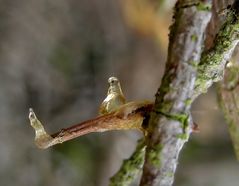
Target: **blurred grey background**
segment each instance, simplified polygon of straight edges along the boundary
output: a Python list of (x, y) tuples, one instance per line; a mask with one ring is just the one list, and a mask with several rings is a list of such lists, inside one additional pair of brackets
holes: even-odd
[[(28, 108), (32, 106), (49, 133), (53, 133), (63, 128), (97, 116), (99, 106), (106, 95), (108, 77), (115, 76), (120, 79), (123, 91), (128, 100), (153, 100), (155, 92), (159, 86), (164, 68), (167, 52), (168, 28), (171, 23), (172, 11), (175, 1), (148, 1), (136, 0), (132, 1), (122, 0), (70, 0), (46, 1), (28, 0), (16, 1), (0, 0), (0, 124), (0, 185), (9, 186), (54, 186), (104, 186), (108, 184), (108, 180), (119, 168), (123, 159), (127, 158), (133, 151), (137, 140), (142, 135), (134, 131), (122, 131), (90, 134), (53, 147), (47, 150), (38, 150), (34, 144), (34, 132), (28, 121)], [(175, 186), (234, 186), (238, 184), (239, 167), (236, 161), (223, 117), (221, 112), (218, 108), (215, 90), (211, 88), (209, 92), (199, 97), (192, 107), (195, 122), (199, 124), (201, 132), (193, 135), (184, 148), (176, 177)], [(221, 1), (220, 7), (224, 5), (226, 1)], [(218, 26), (214, 25), (211, 30)]]

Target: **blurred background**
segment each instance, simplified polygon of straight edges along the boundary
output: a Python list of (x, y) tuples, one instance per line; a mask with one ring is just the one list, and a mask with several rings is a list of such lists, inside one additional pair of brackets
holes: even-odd
[[(16, 1), (0, 0), (0, 126), (0, 185), (9, 186), (54, 186), (106, 186), (110, 177), (118, 170), (123, 159), (127, 158), (134, 150), (137, 139), (143, 136), (139, 133), (134, 131), (123, 131), (89, 134), (46, 150), (38, 150), (34, 144), (34, 132), (28, 121), (28, 109), (32, 106), (49, 133), (53, 133), (63, 128), (97, 116), (100, 103), (105, 98), (108, 86), (107, 81), (108, 77), (115, 76), (120, 79), (123, 91), (128, 100), (152, 100), (161, 80), (167, 55), (168, 29), (172, 21), (172, 12), (175, 1), (113, 0), (70, 0), (46, 1), (28, 0)], [(192, 110), (195, 122), (199, 124), (200, 133), (192, 135), (190, 140), (185, 146), (181, 156), (174, 186), (234, 186), (238, 184), (239, 167), (236, 160), (223, 116), (217, 104), (217, 95), (213, 86), (207, 94), (201, 95), (193, 105)], [(215, 14), (211, 23), (208, 28), (206, 47), (209, 46), (222, 19)], [(233, 1), (214, 1), (214, 13)]]

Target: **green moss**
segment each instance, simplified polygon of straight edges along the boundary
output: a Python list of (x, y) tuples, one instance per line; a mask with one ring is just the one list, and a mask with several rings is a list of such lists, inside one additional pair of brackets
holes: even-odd
[(198, 94), (206, 92), (208, 87), (210, 86), (212, 82), (215, 82), (221, 80), (223, 76), (224, 66), (226, 62), (225, 58), (231, 51), (234, 46), (235, 41), (238, 39), (238, 35), (239, 23), (236, 13), (232, 10), (228, 13), (227, 20), (226, 20), (216, 37), (215, 41), (215, 45), (210, 50), (203, 52), (201, 58), (200, 62), (198, 66), (198, 73), (195, 85), (195, 93)]
[(188, 125), (188, 115), (184, 114), (180, 114), (176, 115), (171, 115), (171, 118), (180, 122), (181, 122), (183, 129), (185, 129)]
[(187, 106), (191, 105), (193, 100), (191, 99), (186, 99), (184, 102), (186, 106)]
[(151, 163), (152, 164), (156, 167), (160, 167), (161, 166), (161, 162), (160, 158), (161, 152), (163, 147), (162, 144), (157, 144), (157, 145), (149, 150), (148, 155), (148, 159)]
[(181, 124), (181, 126), (184, 132), (185, 132), (185, 131), (188, 126), (188, 117), (190, 117), (186, 114), (171, 114), (165, 113), (161, 111), (155, 111), (158, 113), (172, 120), (175, 120), (180, 122)]
[(191, 40), (194, 41), (194, 42), (198, 40), (198, 36), (195, 34), (194, 33), (191, 37)]
[(169, 99), (169, 101), (165, 100), (163, 100), (165, 94), (174, 90), (170, 90), (174, 88), (170, 87), (170, 83), (172, 78), (173, 78), (174, 74), (165, 74), (162, 80), (162, 83), (158, 92), (160, 93), (157, 93), (161, 95), (156, 95), (156, 99), (155, 106), (156, 110), (164, 110), (164, 112), (168, 112), (171, 108), (172, 107), (172, 103)]
[(211, 3), (209, 4), (210, 3), (205, 3), (199, 2), (197, 6), (196, 5), (197, 10), (202, 11), (210, 11), (212, 7)]
[(198, 66), (198, 61), (189, 61), (189, 63), (192, 67), (197, 68)]
[(208, 88), (206, 83), (207, 83), (208, 80), (202, 76), (203, 77), (198, 76), (195, 83), (195, 88), (196, 92), (205, 93), (207, 92), (207, 88)]
[(110, 179), (110, 183), (109, 186), (125, 186), (130, 185), (130, 184), (142, 168), (144, 162), (145, 150), (145, 144), (143, 140), (140, 140), (137, 145), (136, 150), (130, 158), (126, 160), (124, 160), (122, 165), (119, 171)]
[(174, 177), (174, 172), (168, 172), (164, 175), (167, 177)]
[(189, 136), (185, 133), (180, 133), (182, 134), (177, 134), (176, 137), (183, 140), (187, 140)]

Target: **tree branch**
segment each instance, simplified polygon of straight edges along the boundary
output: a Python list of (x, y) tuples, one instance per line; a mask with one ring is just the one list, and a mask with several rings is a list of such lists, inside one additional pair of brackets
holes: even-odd
[(148, 115), (152, 109), (153, 103), (146, 101), (142, 101), (140, 102), (130, 102), (120, 107), (117, 111), (83, 122), (79, 124), (74, 125), (68, 128), (60, 130), (60, 131), (54, 134), (50, 135), (46, 132), (43, 126), (36, 116), (32, 109), (30, 109), (29, 116), (30, 121), (31, 125), (34, 129), (36, 134), (35, 139), (35, 144), (40, 148), (44, 149), (49, 147), (72, 139), (89, 133), (96, 132), (103, 132), (113, 130), (125, 130), (136, 129), (140, 130), (144, 132), (143, 124), (145, 118), (148, 118)]
[[(201, 50), (205, 28), (210, 18), (210, 3), (208, 4), (203, 1), (191, 1), (190, 5), (187, 0), (178, 0), (174, 15), (175, 21), (171, 29), (166, 70), (159, 90), (156, 95), (155, 105), (148, 103), (132, 103), (124, 105), (116, 112), (96, 118), (68, 128), (49, 136), (40, 122), (36, 117), (33, 111), (30, 111), (30, 121), (36, 132), (36, 136), (35, 140), (38, 147), (45, 148), (77, 137), (92, 132), (100, 132), (110, 130), (137, 129), (145, 130), (142, 127), (148, 117), (149, 112), (153, 109), (151, 113), (148, 130), (149, 134), (147, 139), (146, 162), (145, 162), (141, 185), (152, 185), (169, 186), (172, 184), (179, 154), (184, 144), (188, 139), (191, 131), (192, 119), (190, 113), (190, 107), (193, 100), (200, 94), (206, 91), (209, 86), (214, 82), (219, 80), (222, 76), (224, 67), (226, 62), (230, 57), (238, 41), (238, 1), (236, 1), (229, 12), (225, 23), (220, 30), (216, 38), (214, 47), (203, 53), (200, 62)], [(139, 173), (138, 169), (142, 167), (144, 160), (144, 145), (139, 145), (132, 157), (125, 161), (122, 166), (120, 172), (113, 177), (111, 184), (118, 182), (118, 185), (128, 185), (134, 178)], [(132, 173), (126, 174), (122, 173), (129, 168)], [(195, 77), (198, 72), (198, 78)]]
[(224, 79), (220, 84), (218, 92), (219, 96), (219, 102), (222, 109), (224, 113), (228, 126), (229, 133), (231, 137), (237, 160), (239, 160), (239, 65), (237, 64), (233, 64), (233, 65), (226, 68), (226, 73), (225, 71)]
[(149, 135), (147, 139), (146, 156), (140, 186), (149, 186), (153, 185), (168, 186), (172, 185), (177, 164), (179, 154), (184, 144), (188, 139), (191, 131), (189, 126), (192, 124), (190, 113), (191, 100), (193, 96), (197, 70), (197, 66), (200, 60), (202, 43), (203, 43), (203, 35), (211, 16), (210, 8), (212, 4), (201, 1), (191, 1), (189, 5), (186, 0), (179, 0), (175, 7), (174, 20), (175, 18), (174, 24), (171, 26), (169, 42), (168, 55), (165, 73), (160, 87), (156, 95), (155, 105), (151, 114), (149, 122)]
[[(179, 152), (181, 151), (182, 147), (189, 137), (190, 131), (185, 130), (190, 122), (187, 116), (192, 102), (200, 93), (205, 92), (212, 83), (221, 79), (226, 61), (230, 58), (233, 51), (238, 41), (238, 30), (239, 26), (238, 15), (238, 1), (235, 2), (227, 16), (226, 21), (221, 28), (215, 40), (215, 46), (208, 51), (203, 52), (199, 66), (198, 64), (201, 48), (200, 44), (205, 27), (210, 17), (210, 12), (204, 12), (200, 11), (194, 6), (182, 9), (178, 8), (180, 4), (184, 2), (179, 0), (176, 6), (175, 21), (171, 29), (169, 52), (165, 74), (160, 88), (156, 96), (155, 106), (151, 115), (149, 126), (150, 126), (150, 133), (146, 150), (146, 161), (144, 167), (143, 175), (141, 181), (141, 186), (145, 185), (149, 186), (153, 185), (168, 186), (172, 185), (177, 164)], [(200, 42), (196, 45), (189, 41), (189, 38), (196, 29), (197, 31), (195, 35)], [(195, 83), (196, 71), (193, 70), (198, 68), (198, 75), (195, 88), (192, 88)], [(201, 25), (197, 21), (202, 21)], [(190, 68), (194, 65), (194, 69)], [(190, 20), (189, 22), (184, 20)]]
[(198, 67), (198, 73), (193, 98), (195, 99), (199, 95), (206, 92), (209, 87), (215, 82), (222, 80), (226, 63), (230, 60), (233, 52), (239, 41), (239, 23), (238, 18), (239, 12), (239, 1), (237, 0), (228, 11), (225, 23), (221, 27), (216, 37), (214, 42), (214, 46), (207, 51), (203, 51), (200, 63)]
[[(155, 124), (160, 119), (156, 117), (162, 114), (172, 119), (176, 118), (180, 120), (184, 123), (189, 117), (190, 100), (190, 96), (185, 91), (192, 90), (194, 85), (196, 71), (194, 67), (199, 61), (201, 52), (201, 48), (203, 39), (203, 35), (206, 25), (210, 18), (210, 12), (207, 11), (211, 4), (204, 4), (197, 1), (193, 2), (189, 4), (185, 1), (179, 1), (175, 8), (175, 13), (174, 18), (176, 18), (174, 25), (171, 27), (170, 42), (168, 58), (165, 74), (163, 79), (161, 88), (156, 95), (156, 104), (155, 108), (160, 108), (156, 114), (155, 112), (155, 117), (151, 115), (151, 126), (154, 119), (155, 119)], [(166, 112), (161, 110), (160, 106), (163, 102), (162, 99), (166, 94), (170, 89), (175, 92), (174, 87), (179, 88), (181, 81), (187, 83), (192, 83), (178, 89), (176, 95), (183, 93), (181, 102), (185, 102), (181, 105), (188, 105), (187, 112), (178, 112), (181, 114), (175, 115), (170, 115)], [(148, 155), (147, 159), (151, 157), (155, 163), (160, 163), (159, 158), (157, 161), (157, 157), (162, 148), (161, 143), (156, 141), (156, 146), (151, 149), (147, 147)], [(155, 176), (149, 176), (147, 172), (147, 165), (151, 163), (146, 162), (144, 170), (144, 174), (141, 181), (141, 185), (148, 185), (151, 179), (154, 183)], [(172, 139), (176, 136), (178, 140), (184, 141), (181, 138), (185, 140), (187, 137), (190, 130), (185, 131), (179, 126), (179, 131)], [(177, 76), (183, 75), (188, 68), (192, 71), (192, 74), (187, 74), (188, 76), (179, 80), (177, 86), (170, 84), (173, 79), (177, 79)], [(122, 166), (128, 163), (133, 157), (135, 153), (141, 153), (141, 157), (145, 152), (140, 149), (136, 148), (136, 150), (128, 161), (124, 161)], [(166, 108), (167, 104), (170, 108), (170, 97), (165, 96), (166, 97), (165, 104), (162, 108)], [(166, 173), (166, 177), (173, 177), (174, 172), (170, 171), (172, 172)], [(177, 68), (182, 70), (180, 75), (175, 73)], [(171, 157), (170, 154), (172, 152), (169, 152), (164, 155)], [(142, 158), (140, 164), (142, 166), (144, 162)], [(121, 168), (116, 175), (119, 175), (122, 170)], [(125, 185), (122, 181), (120, 185)], [(171, 103), (175, 102), (172, 99)], [(155, 129), (151, 129), (151, 133), (152, 131)], [(161, 94), (159, 97), (159, 92)], [(164, 173), (162, 177), (165, 175)], [(157, 124), (153, 125), (156, 126)]]

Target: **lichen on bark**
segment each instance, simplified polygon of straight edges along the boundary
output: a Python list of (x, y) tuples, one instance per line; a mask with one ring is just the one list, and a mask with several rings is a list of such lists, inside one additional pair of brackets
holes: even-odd
[(144, 139), (142, 139), (138, 141), (138, 146), (137, 144), (136, 150), (130, 158), (126, 160), (124, 160), (122, 165), (120, 169), (110, 180), (109, 186), (125, 186), (129, 185), (133, 182), (135, 178), (141, 171), (143, 165), (142, 162), (144, 162), (144, 154), (146, 146), (145, 143)]
[[(190, 113), (190, 105), (187, 100), (192, 100), (197, 71), (197, 65), (200, 60), (203, 37), (206, 27), (211, 15), (210, 11), (202, 10), (198, 8), (198, 2), (205, 3), (201, 1), (194, 1), (189, 5), (187, 5), (188, 1), (181, 0), (177, 2), (174, 15), (175, 20), (170, 29), (170, 33), (168, 55), (165, 72), (161, 85), (156, 95), (155, 105), (149, 121), (149, 135), (147, 140), (146, 157), (143, 173), (140, 186), (153, 185), (167, 186), (173, 184), (174, 174), (176, 169), (178, 156), (185, 142), (187, 141), (191, 131), (192, 121)], [(156, 150), (158, 146), (161, 146), (160, 152)], [(152, 159), (152, 153), (154, 158)]]
[[(202, 41), (205, 27), (210, 18), (210, 14), (211, 1), (190, 1), (178, 0), (175, 10), (174, 16), (175, 20), (170, 32), (168, 55), (167, 63), (165, 73), (159, 90), (156, 94), (156, 103), (154, 110), (151, 114), (150, 125), (149, 131), (152, 131), (147, 140), (147, 147), (146, 162), (144, 166), (144, 173), (141, 181), (141, 185), (153, 185), (168, 186), (172, 185), (178, 157), (180, 151), (183, 145), (189, 136), (190, 132), (182, 133), (183, 124), (177, 118), (173, 119), (168, 116), (183, 115), (188, 115), (188, 124), (192, 123), (192, 119), (189, 110), (192, 103), (197, 96), (206, 91), (211, 86), (213, 82), (219, 81), (222, 77), (225, 65), (227, 61), (230, 57), (238, 41), (238, 17), (239, 1), (235, 1), (228, 11), (225, 22), (218, 33), (213, 46), (210, 50), (205, 51), (201, 54)], [(184, 81), (176, 84), (171, 83), (182, 75), (188, 70), (192, 71), (195, 70), (197, 74), (196, 81), (192, 78), (186, 79), (185, 81), (190, 81), (195, 86), (192, 90), (189, 85), (189, 89), (181, 89), (176, 86), (183, 86)], [(184, 99), (180, 100), (183, 110), (173, 109), (177, 101), (172, 99), (168, 94), (172, 93), (176, 96), (180, 96), (179, 91), (185, 92), (185, 90), (191, 92), (190, 96), (184, 96)], [(193, 49), (190, 45), (194, 42), (197, 46), (196, 52), (188, 49)], [(185, 50), (192, 56), (185, 59)], [(167, 140), (174, 143), (170, 147), (167, 143)], [(194, 21), (188, 23), (183, 21), (192, 20), (192, 16)], [(186, 38), (183, 37), (184, 32), (188, 33)], [(203, 19), (194, 19), (197, 15)], [(173, 153), (165, 151), (165, 148), (173, 152)], [(177, 69), (180, 69), (182, 73), (178, 73)], [(180, 130), (179, 134), (175, 129), (175, 128)], [(172, 129), (172, 133), (167, 132)], [(170, 138), (166, 138), (169, 133)], [(203, 24), (199, 23), (203, 20)], [(182, 41), (177, 43), (177, 40)], [(192, 10), (194, 12), (191, 16)], [(197, 30), (194, 32), (189, 32)], [(158, 146), (161, 148), (156, 148)]]
[(214, 42), (214, 46), (208, 50), (202, 53), (201, 60), (198, 66), (198, 74), (197, 76), (194, 95), (195, 97), (202, 93), (206, 92), (208, 88), (212, 85), (212, 83), (217, 81), (222, 80), (224, 72), (225, 66), (228, 61), (231, 57), (234, 50), (239, 41), (239, 22), (238, 9), (239, 3), (235, 2), (233, 6), (228, 13), (225, 21), (218, 33), (216, 37)]

